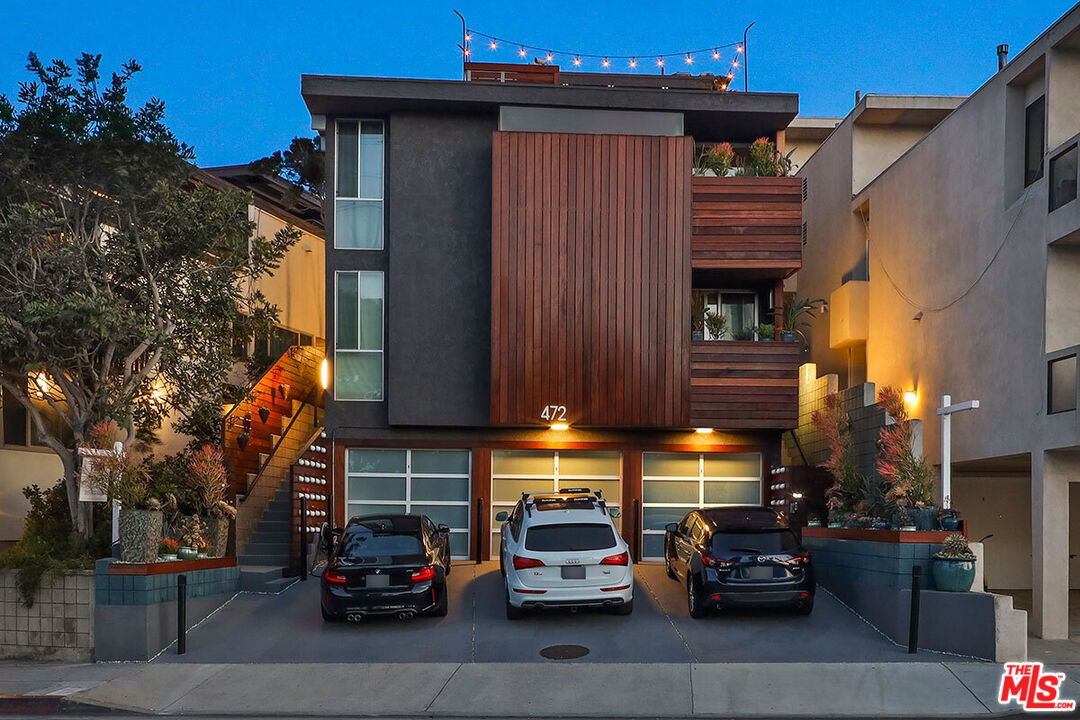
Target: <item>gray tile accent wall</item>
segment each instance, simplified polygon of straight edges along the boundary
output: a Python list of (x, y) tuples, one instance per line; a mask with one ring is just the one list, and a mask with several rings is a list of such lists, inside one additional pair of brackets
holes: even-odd
[(34, 602), (30, 607), (26, 607), (16, 585), (16, 570), (0, 570), (0, 658), (47, 659), (70, 661), (90, 661), (94, 644), (93, 619), (95, 608), (95, 579), (92, 571), (70, 573), (60, 577), (44, 577)]

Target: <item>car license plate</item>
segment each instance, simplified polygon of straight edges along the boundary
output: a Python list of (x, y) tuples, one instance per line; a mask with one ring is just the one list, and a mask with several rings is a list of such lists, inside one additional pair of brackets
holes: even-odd
[(772, 579), (774, 576), (774, 571), (773, 566), (751, 566), (744, 569), (744, 577), (751, 579), (755, 579), (759, 580), (764, 579)]
[(366, 576), (366, 587), (373, 588), (389, 587), (390, 583), (390, 577), (387, 575), (382, 575), (370, 574)]
[(561, 569), (561, 577), (564, 579), (585, 579), (586, 575), (585, 567), (579, 566), (563, 566)]

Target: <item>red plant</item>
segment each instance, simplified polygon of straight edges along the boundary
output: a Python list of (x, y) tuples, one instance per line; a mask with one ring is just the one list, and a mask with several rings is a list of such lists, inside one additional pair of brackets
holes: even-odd
[(893, 424), (883, 426), (879, 432), (879, 455), (877, 461), (877, 471), (888, 485), (886, 500), (902, 507), (920, 507), (933, 504), (930, 471), (924, 460), (917, 453), (915, 448), (914, 427), (903, 401), (902, 393), (894, 387), (886, 386), (878, 392), (878, 403), (893, 420)]
[(828, 508), (835, 513), (853, 512), (858, 501), (861, 482), (856, 471), (852, 454), (853, 446), (848, 415), (841, 405), (839, 395), (827, 395), (824, 402), (824, 409), (813, 412), (811, 418), (813, 426), (823, 434), (829, 447), (829, 454), (822, 466), (834, 477), (833, 485), (826, 491)]

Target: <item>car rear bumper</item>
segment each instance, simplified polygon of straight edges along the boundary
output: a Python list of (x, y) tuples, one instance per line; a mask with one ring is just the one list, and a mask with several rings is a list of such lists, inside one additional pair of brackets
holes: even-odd
[(441, 590), (431, 582), (422, 583), (406, 589), (382, 589), (378, 590), (358, 589), (352, 590), (331, 586), (324, 582), (322, 590), (322, 604), (327, 613), (335, 617), (342, 618), (352, 615), (370, 616), (379, 615), (396, 615), (404, 612), (418, 614), (433, 609)]
[(755, 584), (736, 585), (729, 583), (706, 583), (701, 590), (701, 600), (705, 605), (718, 607), (727, 606), (792, 606), (814, 601), (815, 582), (808, 578), (795, 583), (783, 583), (771, 587), (766, 584)]
[(568, 607), (613, 606), (630, 602), (633, 597), (633, 571), (628, 569), (621, 578), (611, 580), (609, 585), (583, 587), (551, 587), (541, 588), (525, 585), (519, 582), (512, 571), (507, 573), (507, 581), (510, 603), (516, 607), (540, 609), (546, 607)]

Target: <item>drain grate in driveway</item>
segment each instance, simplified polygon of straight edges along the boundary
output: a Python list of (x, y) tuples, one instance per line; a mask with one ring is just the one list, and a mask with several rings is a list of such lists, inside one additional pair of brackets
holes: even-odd
[(590, 652), (588, 648), (580, 645), (554, 645), (542, 649), (539, 654), (545, 658), (555, 660), (563, 660), (580, 658), (585, 656)]

